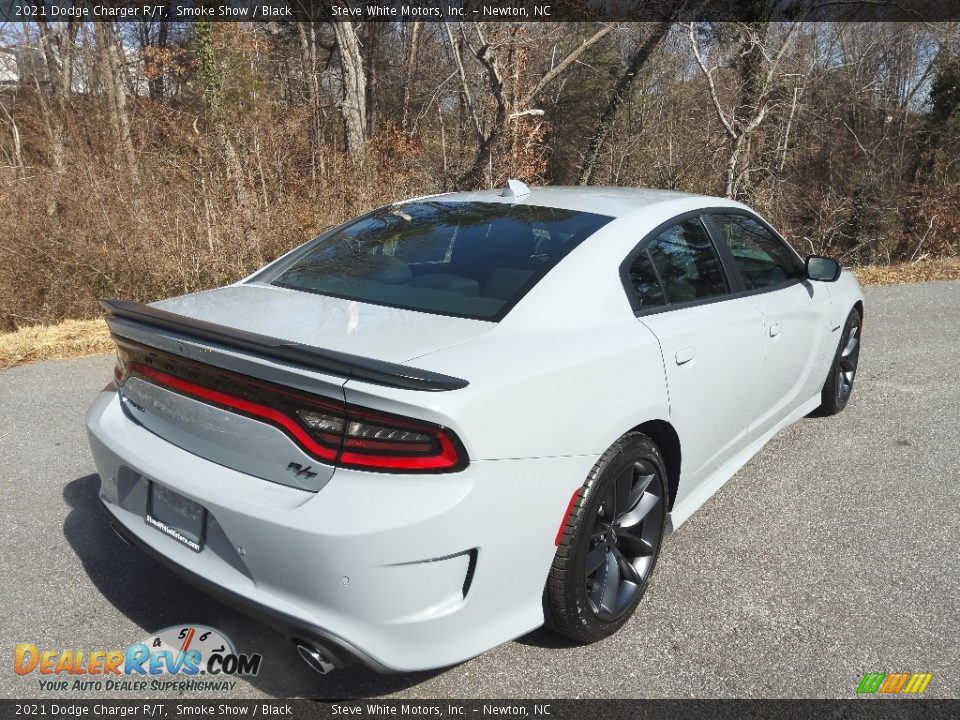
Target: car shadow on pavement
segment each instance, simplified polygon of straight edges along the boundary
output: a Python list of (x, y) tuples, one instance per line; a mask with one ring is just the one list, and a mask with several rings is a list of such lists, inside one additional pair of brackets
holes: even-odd
[(513, 641), (518, 644), (547, 650), (566, 649), (576, 648), (581, 646), (581, 644), (566, 638), (551, 630), (545, 625), (523, 636), (517, 638)]
[[(82, 563), (88, 576), (105, 599), (144, 631), (144, 636), (169, 626), (181, 624), (204, 624), (221, 630), (236, 643), (240, 652), (257, 652), (263, 656), (262, 670), (258, 675), (244, 680), (267, 695), (280, 698), (355, 698), (374, 697), (402, 690), (430, 679), (444, 671), (382, 675), (358, 665), (323, 676), (309, 669), (299, 658), (290, 640), (273, 629), (246, 616), (195, 588), (140, 551), (123, 543), (110, 528), (98, 497), (99, 476), (89, 475), (66, 484), (63, 495), (70, 507), (63, 529), (64, 536)], [(140, 641), (142, 637), (130, 637), (129, 643)]]

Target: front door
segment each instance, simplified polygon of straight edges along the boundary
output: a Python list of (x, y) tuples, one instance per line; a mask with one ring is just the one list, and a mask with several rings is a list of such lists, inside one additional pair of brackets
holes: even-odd
[(824, 354), (826, 339), (830, 337), (829, 318), (829, 292), (823, 284), (807, 281), (799, 258), (770, 230), (753, 217), (744, 213), (714, 211), (711, 216), (740, 273), (744, 287), (763, 316), (763, 379), (758, 388), (760, 405), (758, 419), (764, 430), (773, 427), (818, 393), (825, 379), (819, 371), (827, 366)]

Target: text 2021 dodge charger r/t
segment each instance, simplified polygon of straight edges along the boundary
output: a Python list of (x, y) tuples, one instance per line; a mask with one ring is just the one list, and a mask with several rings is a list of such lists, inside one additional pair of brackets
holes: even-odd
[(826, 257), (801, 258), (752, 210), (729, 200), (661, 191), (612, 188), (528, 188), (512, 180), (505, 190), (449, 194), (393, 204), (331, 230), (234, 285), (145, 305), (105, 301), (118, 350), (116, 381), (93, 403), (87, 421), (104, 503), (116, 531), (204, 588), (285, 630), (315, 668), (325, 670), (358, 660), (378, 670), (415, 670), (457, 663), (546, 623), (579, 642), (609, 636), (630, 618), (650, 580), (664, 533), (682, 523), (782, 427), (818, 408), (829, 415), (844, 408), (857, 368), (863, 298), (855, 278)]

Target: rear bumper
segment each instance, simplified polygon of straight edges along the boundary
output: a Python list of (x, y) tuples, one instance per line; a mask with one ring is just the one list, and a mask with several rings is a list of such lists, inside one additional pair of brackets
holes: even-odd
[(393, 671), (345, 640), (323, 629), (311, 625), (303, 620), (280, 612), (270, 607), (251, 600), (243, 595), (233, 592), (174, 562), (132, 532), (115, 518), (105, 502), (101, 501), (102, 508), (110, 517), (111, 528), (129, 545), (136, 547), (200, 590), (251, 617), (280, 631), (291, 638), (322, 646), (333, 656), (339, 668), (359, 662), (379, 672), (388, 673)]
[[(101, 499), (117, 532), (202, 589), (293, 637), (323, 645), (345, 662), (355, 659), (379, 671), (406, 671), (440, 667), (464, 660), (542, 625), (542, 591), (555, 550), (553, 541), (571, 495), (597, 459), (593, 456), (473, 462), (464, 472), (445, 475), (389, 475), (338, 469), (325, 487), (317, 493), (268, 482), (210, 462), (168, 443), (126, 416), (115, 392), (104, 392), (93, 405), (87, 419), (91, 447), (101, 479)], [(207, 545), (199, 554), (144, 524), (147, 481), (157, 482), (203, 505), (208, 510)]]

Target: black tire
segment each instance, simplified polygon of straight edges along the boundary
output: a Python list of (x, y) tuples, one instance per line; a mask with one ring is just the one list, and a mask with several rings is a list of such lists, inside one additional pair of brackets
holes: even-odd
[(821, 404), (817, 412), (823, 416), (835, 415), (845, 408), (852, 392), (858, 365), (862, 319), (858, 310), (854, 307), (848, 315), (830, 370), (821, 392)]
[(589, 474), (574, 503), (548, 576), (544, 600), (546, 624), (553, 630), (579, 643), (591, 643), (610, 636), (630, 619), (647, 588), (658, 558), (666, 521), (666, 469), (661, 453), (650, 438), (637, 431), (623, 436), (601, 456)]

